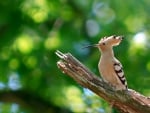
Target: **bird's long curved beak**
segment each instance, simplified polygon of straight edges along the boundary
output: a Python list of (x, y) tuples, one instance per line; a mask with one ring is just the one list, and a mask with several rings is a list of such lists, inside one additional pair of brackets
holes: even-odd
[(83, 50), (85, 48), (94, 47), (98, 47), (99, 44), (95, 44), (91, 45), (88, 45), (83, 47)]

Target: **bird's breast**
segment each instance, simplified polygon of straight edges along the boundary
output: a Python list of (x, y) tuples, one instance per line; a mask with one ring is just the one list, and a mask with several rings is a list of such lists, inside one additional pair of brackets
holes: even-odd
[(98, 65), (99, 71), (103, 79), (108, 82), (116, 82), (116, 80), (117, 82), (116, 77), (114, 77), (115, 73), (113, 66), (113, 61), (111, 60), (100, 60), (99, 64)]

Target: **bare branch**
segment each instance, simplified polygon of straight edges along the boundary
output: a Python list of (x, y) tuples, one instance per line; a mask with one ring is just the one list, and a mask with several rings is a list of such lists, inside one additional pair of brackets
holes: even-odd
[(135, 91), (131, 89), (119, 91), (116, 91), (114, 87), (113, 87), (107, 83), (104, 82), (101, 78), (97, 76), (93, 73), (86, 67), (81, 63), (74, 57), (69, 53), (66, 53), (64, 54), (59, 51), (56, 51), (56, 54), (61, 60), (57, 62), (57, 65), (63, 73), (65, 73), (72, 78), (78, 83), (82, 86), (89, 89), (95, 93), (99, 96), (107, 101), (108, 103), (113, 104), (113, 107), (115, 107), (124, 113), (150, 113), (150, 98), (146, 97)]

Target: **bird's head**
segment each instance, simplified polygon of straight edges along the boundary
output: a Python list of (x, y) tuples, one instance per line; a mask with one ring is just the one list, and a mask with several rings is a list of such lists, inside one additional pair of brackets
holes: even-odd
[(101, 49), (109, 48), (113, 48), (111, 47), (119, 45), (123, 38), (123, 36), (118, 36), (112, 35), (112, 36), (101, 38), (98, 44), (95, 44), (95, 46)]
[(112, 35), (112, 36), (101, 38), (99, 42), (97, 43), (99, 44), (90, 45), (85, 47), (97, 47), (102, 51), (112, 48), (114, 46), (115, 46), (119, 45), (123, 38), (123, 36), (118, 36)]

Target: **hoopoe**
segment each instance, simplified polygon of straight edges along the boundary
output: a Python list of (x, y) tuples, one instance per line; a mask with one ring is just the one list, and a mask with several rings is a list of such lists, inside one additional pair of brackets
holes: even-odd
[(101, 53), (100, 62), (99, 60), (98, 67), (99, 71), (104, 81), (109, 83), (117, 89), (115, 90), (126, 90), (127, 88), (127, 83), (121, 63), (115, 58), (113, 50), (113, 46), (115, 46), (119, 45), (122, 40), (123, 37), (122, 36), (118, 36), (112, 35), (114, 36), (105, 37), (100, 40), (98, 44), (96, 44), (88, 46), (87, 47), (93, 46), (94, 47), (98, 47)]

